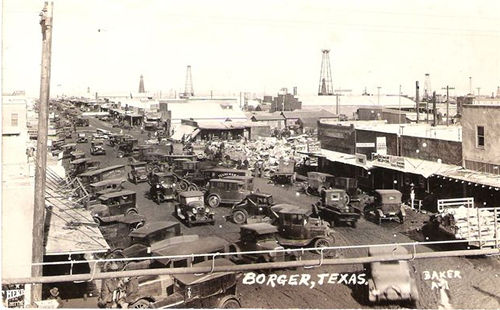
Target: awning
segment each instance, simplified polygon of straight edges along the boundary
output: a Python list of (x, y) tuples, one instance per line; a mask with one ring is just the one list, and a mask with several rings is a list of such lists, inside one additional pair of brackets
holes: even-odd
[(404, 165), (399, 166), (387, 162), (375, 161), (377, 160), (371, 161), (372, 166), (375, 167), (385, 168), (398, 171), (420, 175), (426, 178), (436, 174), (444, 173), (448, 173), (457, 170), (461, 168), (460, 166), (445, 164), (437, 162), (411, 158), (405, 157), (398, 157), (404, 161)]
[(110, 248), (92, 217), (91, 213), (76, 203), (68, 199), (70, 193), (68, 189), (61, 188), (58, 184), (57, 180), (59, 178), (54, 170), (48, 169), (46, 193), (46, 205), (48, 210), (46, 212), (46, 220), (48, 227), (45, 232), (44, 246), (45, 250), (45, 255), (61, 255), (78, 254), (106, 252)]
[(174, 129), (174, 134), (170, 137), (172, 140), (181, 141), (183, 136), (192, 136), (192, 134), (198, 129), (194, 126), (193, 126), (181, 124)]
[(494, 174), (466, 169), (457, 169), (455, 170), (443, 171), (436, 173), (436, 175), (453, 179), (473, 183), (490, 187), (494, 188), (499, 191), (500, 187), (500, 175), (496, 175)]
[(328, 160), (333, 162), (337, 162), (349, 165), (351, 165), (363, 168), (366, 170), (369, 170), (373, 168), (370, 161), (368, 161), (364, 164), (358, 162), (355, 155), (338, 152), (322, 149), (318, 152), (313, 153), (309, 152), (297, 152), (299, 153), (314, 157), (322, 157)]

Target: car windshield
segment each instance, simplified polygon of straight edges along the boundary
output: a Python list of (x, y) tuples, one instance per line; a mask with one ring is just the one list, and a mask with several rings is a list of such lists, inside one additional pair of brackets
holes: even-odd
[(203, 202), (203, 196), (197, 196), (193, 197), (186, 197), (185, 200), (185, 204), (188, 204), (194, 202)]
[(137, 167), (134, 169), (138, 172), (146, 172), (146, 167), (144, 166), (139, 166), (141, 167)]
[(268, 241), (274, 241), (276, 240), (274, 236), (274, 234), (270, 233), (269, 234), (265, 234), (259, 235), (256, 237), (257, 241), (263, 242)]
[(398, 265), (399, 263), (399, 261), (381, 261), (380, 263), (384, 265)]

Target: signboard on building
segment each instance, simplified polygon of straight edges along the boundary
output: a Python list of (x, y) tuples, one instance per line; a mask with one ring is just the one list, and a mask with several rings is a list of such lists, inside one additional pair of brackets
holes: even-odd
[(24, 306), (25, 291), (24, 284), (16, 284), (14, 285), (2, 285), (2, 296), (3, 306), (7, 308), (23, 308)]
[(317, 142), (308, 142), (307, 145), (307, 152), (312, 153), (317, 153), (321, 151), (321, 145), (319, 141), (315, 141)]
[(356, 147), (359, 148), (371, 148), (375, 147), (375, 143), (356, 143)]
[(391, 166), (401, 168), (405, 168), (405, 162), (404, 157), (395, 156), (391, 155), (384, 155), (376, 153), (372, 153), (372, 160), (379, 162), (386, 163), (390, 165)]
[(364, 154), (355, 154), (356, 159), (356, 163), (360, 165), (366, 165), (367, 160), (367, 156)]
[(387, 155), (387, 146), (386, 137), (376, 137), (376, 153), (383, 155)]

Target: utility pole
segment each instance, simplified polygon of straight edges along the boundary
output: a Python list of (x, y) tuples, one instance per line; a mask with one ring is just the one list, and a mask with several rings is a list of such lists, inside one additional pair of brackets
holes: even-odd
[(420, 105), (419, 98), (419, 81), (416, 81), (416, 109), (417, 115), (416, 122), (418, 125), (419, 121), (419, 117), (420, 119), (419, 112)]
[(436, 99), (436, 93), (437, 92), (433, 91), (432, 98), (433, 117), (433, 126), (435, 127), (437, 123), (437, 116)]
[(476, 89), (478, 90), (478, 96), (477, 94), (478, 98), (480, 95), (480, 91), (481, 87), (477, 87)]
[(334, 96), (336, 96), (336, 115), (338, 116), (340, 112), (340, 106), (339, 108), (340, 103), (340, 100), (339, 96), (341, 96), (343, 91), (348, 93), (353, 91), (349, 89), (342, 89), (340, 88), (335, 90)]
[(449, 126), (449, 92), (450, 88), (452, 90), (456, 89), (453, 87), (449, 87), (448, 85), (444, 88), (442, 88), (443, 90), (446, 89), (446, 126)]
[[(36, 159), (35, 176), (35, 191), (33, 221), (32, 239), (32, 263), (43, 263), (44, 245), (43, 246), (44, 235), (45, 196), (46, 171), (48, 128), (48, 109), (50, 94), (51, 51), (52, 31), (53, 2), (49, 3), (45, 2), (44, 7), (40, 15), (41, 17), (40, 23), (42, 32), (42, 51), (41, 74), (41, 80), (38, 117), (38, 129)], [(42, 286), (38, 284), (32, 286), (31, 295), (32, 303), (42, 300)], [(42, 276), (42, 266), (38, 265), (32, 265), (32, 277), (38, 277)]]
[(469, 80), (469, 94), (472, 95), (473, 95), (472, 88), (472, 78), (470, 75)]
[(378, 93), (377, 97), (377, 101), (379, 107), (380, 105), (380, 91), (381, 87), (379, 86), (377, 86), (377, 95)]
[(398, 103), (399, 109), (399, 124), (401, 124), (401, 85), (399, 85)]

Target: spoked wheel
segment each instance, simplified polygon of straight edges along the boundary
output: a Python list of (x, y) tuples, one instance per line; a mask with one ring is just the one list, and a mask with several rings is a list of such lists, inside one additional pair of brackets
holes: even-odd
[(141, 299), (135, 302), (130, 305), (129, 304), (129, 308), (152, 308), (151, 303), (148, 301), (144, 299)]
[(245, 224), (247, 220), (247, 213), (242, 210), (237, 210), (233, 213), (232, 217), (234, 222), (235, 223), (239, 225)]
[(210, 195), (208, 198), (208, 202), (209, 206), (213, 208), (217, 208), (220, 204), (220, 198), (218, 196), (214, 195)]
[(187, 190), (190, 191), (198, 191), (198, 186), (195, 184), (191, 184), (193, 183), (189, 184)]
[(185, 180), (181, 180), (179, 184), (179, 189), (182, 191), (187, 191), (189, 186), (189, 183)]

